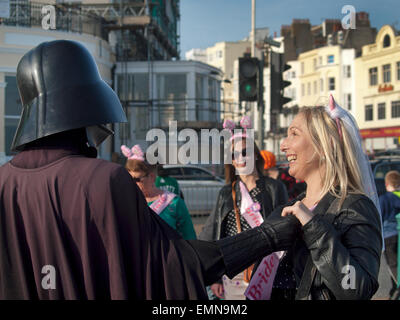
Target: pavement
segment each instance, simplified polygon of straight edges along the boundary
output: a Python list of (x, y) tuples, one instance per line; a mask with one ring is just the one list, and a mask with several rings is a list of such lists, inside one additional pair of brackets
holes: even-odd
[(388, 269), (389, 268), (385, 258), (383, 254), (381, 257), (381, 263), (379, 275), (378, 279), (379, 285), (378, 291), (375, 294), (372, 299), (373, 300), (385, 300), (389, 299), (390, 295), (389, 296), (390, 289), (391, 291), (392, 284), (390, 276)]

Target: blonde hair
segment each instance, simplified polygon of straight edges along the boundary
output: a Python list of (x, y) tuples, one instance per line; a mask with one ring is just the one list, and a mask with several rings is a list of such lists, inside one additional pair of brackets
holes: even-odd
[(336, 122), (330, 116), (322, 106), (316, 107), (304, 107), (300, 109), (299, 113), (305, 117), (306, 123), (312, 142), (315, 152), (319, 155), (320, 163), (320, 167), (324, 167), (322, 182), (321, 198), (328, 192), (340, 199), (340, 205), (342, 205), (346, 197), (350, 193), (354, 193), (365, 194), (362, 184), (361, 172), (354, 152), (355, 148), (352, 139), (340, 119), (342, 133), (342, 137), (340, 136)]

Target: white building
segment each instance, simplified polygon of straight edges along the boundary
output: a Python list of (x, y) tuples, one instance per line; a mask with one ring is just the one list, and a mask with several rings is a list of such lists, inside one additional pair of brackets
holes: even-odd
[(207, 53), (206, 49), (192, 49), (185, 53), (185, 59), (189, 61), (191, 60), (198, 61), (205, 63), (207, 63)]
[[(124, 107), (130, 127), (126, 128), (124, 124), (115, 127), (115, 138), (114, 143), (117, 147), (122, 144), (131, 145), (139, 144), (144, 148), (150, 144), (146, 139), (149, 129), (158, 128), (168, 132), (170, 125), (170, 121), (177, 121), (177, 130), (188, 129), (196, 130), (217, 128), (222, 127), (220, 99), (221, 90), (218, 75), (221, 70), (198, 61), (155, 61), (153, 62), (131, 62), (123, 63), (117, 62), (115, 73), (116, 89)], [(122, 86), (125, 82), (127, 87)]]

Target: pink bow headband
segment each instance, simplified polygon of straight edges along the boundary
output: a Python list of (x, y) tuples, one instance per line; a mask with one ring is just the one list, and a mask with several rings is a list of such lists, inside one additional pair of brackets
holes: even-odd
[(240, 126), (244, 129), (244, 133), (240, 132), (240, 133), (233, 134), (233, 130), (234, 130), (236, 125), (235, 124), (232, 120), (226, 119), (223, 124), (223, 128), (228, 130), (231, 132), (232, 136), (230, 139), (230, 141), (234, 140), (236, 138), (248, 138), (248, 136), (246, 133), (247, 129), (252, 127), (252, 123), (250, 117), (248, 116), (243, 116), (241, 120), (240, 121)]
[(124, 155), (124, 156), (128, 158), (128, 160), (134, 160), (145, 161), (144, 154), (139, 144), (135, 145), (130, 149), (124, 145), (121, 146), (121, 150)]

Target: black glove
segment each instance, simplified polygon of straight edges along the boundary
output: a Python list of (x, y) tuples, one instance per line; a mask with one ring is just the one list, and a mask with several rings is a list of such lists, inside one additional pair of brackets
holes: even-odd
[(226, 269), (226, 274), (231, 278), (245, 269), (260, 259), (274, 252), (288, 249), (293, 245), (295, 240), (301, 229), (301, 225), (297, 218), (293, 216), (277, 217), (265, 220), (260, 226), (238, 234), (232, 237), (225, 238), (217, 241), (216, 244), (219, 246), (222, 253)]

